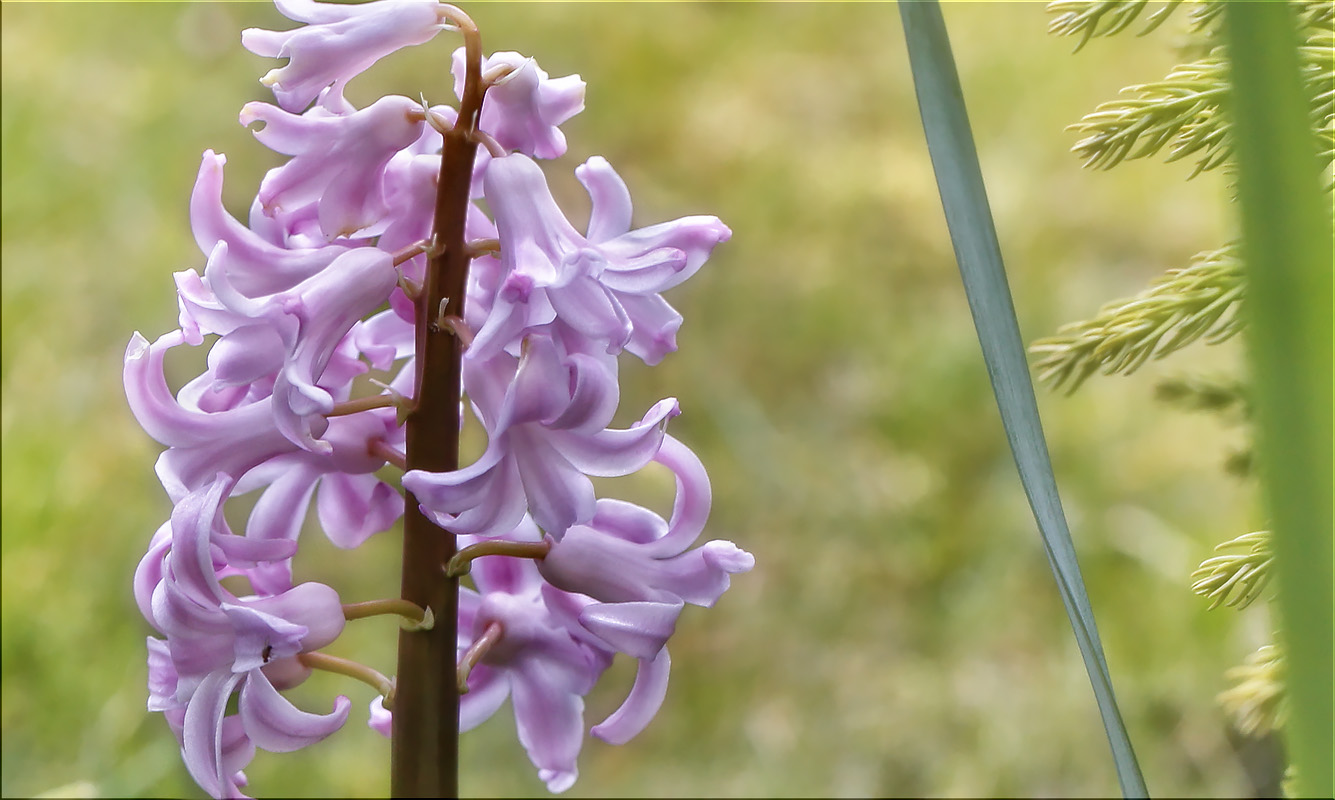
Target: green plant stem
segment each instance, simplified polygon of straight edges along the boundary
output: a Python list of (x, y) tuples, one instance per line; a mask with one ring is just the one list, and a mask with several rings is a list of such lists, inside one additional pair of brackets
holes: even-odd
[[(462, 317), (469, 258), (463, 228), (470, 201), (470, 185), (477, 145), (472, 137), (482, 106), (480, 35), (469, 18), (459, 10), (452, 19), (464, 33), (467, 69), (465, 87), (455, 128), (445, 133), (433, 228), (433, 248), (428, 260), (425, 285), (416, 305), (416, 335), (417, 373), (414, 409), (406, 425), (406, 467), (442, 473), (457, 470), (462, 346), (451, 328), (438, 324), (442, 316)], [(457, 551), (454, 536), (425, 518), (411, 492), (405, 495), (402, 598), (432, 611), (438, 623), (430, 631), (400, 631), (391, 752), (391, 792), (394, 797), (454, 798), (458, 796), (458, 731), (459, 697), (455, 684), (458, 593), (458, 580), (446, 577), (441, 568)]]
[(1232, 69), (1238, 185), (1248, 289), (1248, 355), (1253, 372), (1261, 481), (1271, 522), (1280, 638), (1285, 650), (1291, 714), (1285, 729), (1289, 757), (1296, 768), (1297, 794), (1304, 797), (1331, 797), (1335, 786), (1332, 770), (1332, 344), (1331, 206), (1319, 187), (1321, 171), (1310, 130), (1309, 103), (1299, 74), (1297, 23), (1288, 3), (1225, 3), (1225, 33)]

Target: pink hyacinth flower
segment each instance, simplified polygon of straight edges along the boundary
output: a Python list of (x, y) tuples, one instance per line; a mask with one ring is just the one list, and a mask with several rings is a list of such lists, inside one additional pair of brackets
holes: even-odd
[[(478, 127), (494, 137), (503, 148), (518, 151), (535, 158), (550, 159), (559, 157), (566, 152), (566, 140), (558, 126), (584, 109), (585, 83), (577, 74), (553, 79), (533, 59), (514, 52), (499, 52), (482, 59), (482, 74), (505, 69), (510, 71), (489, 86)], [(462, 98), (466, 72), (464, 48), (458, 48), (453, 55), (452, 69), (456, 95)]]
[[(642, 468), (659, 449), (667, 420), (680, 413), (675, 398), (660, 401), (636, 424), (625, 430), (597, 429), (587, 423), (601, 423), (615, 407), (615, 391), (602, 385), (615, 382), (594, 359), (577, 354), (563, 361), (550, 339), (533, 336), (515, 372), (496, 420), (484, 419), (490, 439), (486, 450), (472, 466), (443, 474), (412, 470), (404, 474), (403, 486), (417, 498), (425, 514), (450, 532), (494, 536), (513, 530), (527, 511), (545, 532), (559, 538), (569, 526), (589, 521), (594, 513), (595, 495), (589, 476), (612, 477), (627, 475)], [(466, 369), (482, 370), (486, 365), (473, 365)]]
[[(295, 543), (254, 541), (231, 534), (221, 513), (234, 481), (220, 473), (208, 487), (193, 493), (178, 503), (172, 515), (170, 547), (150, 549), (149, 558), (161, 559), (155, 564), (141, 565), (138, 583), (157, 578), (150, 604), (150, 622), (166, 636), (165, 645), (150, 643), (150, 678), (154, 687), (149, 699), (165, 711), (184, 709), (181, 734), (186, 765), (197, 782), (214, 796), (231, 796), (235, 791), (236, 762), (220, 756), (230, 736), (224, 714), (230, 696), (240, 690), (238, 721), (246, 739), (253, 745), (276, 752), (288, 752), (319, 741), (343, 725), (350, 705), (346, 697), (338, 697), (330, 714), (322, 715), (299, 711), (277, 691), (268, 671), (279, 667), (278, 676), (292, 673), (285, 663), (300, 653), (318, 649), (337, 639), (345, 624), (338, 593), (323, 584), (305, 583), (275, 596), (238, 598), (221, 586), (219, 564), (232, 565), (291, 557)], [(224, 570), (245, 573), (231, 565)]]
[(511, 698), (520, 740), (550, 792), (565, 792), (575, 781), (578, 773), (576, 761), (584, 738), (583, 698), (611, 663), (612, 654), (573, 634), (548, 605), (549, 600), (580, 602), (572, 596), (551, 595), (530, 561), (500, 557), (485, 557), (477, 561), (472, 574), (478, 593), (463, 587), (460, 592), (460, 653), (495, 622), (503, 630), (500, 640), (470, 672), (467, 694), (460, 699), (460, 731), (467, 731), (491, 716), (507, 698)]
[(395, 154), (417, 141), (424, 130), (425, 110), (417, 102), (401, 96), (387, 96), (368, 107), (345, 115), (334, 115), (317, 108), (299, 116), (264, 103), (250, 102), (241, 110), (240, 121), (244, 125), (263, 121), (264, 127), (254, 133), (257, 139), (271, 149), (294, 158), (264, 176), (257, 198), (267, 214), (279, 209), (296, 209), (315, 202), (321, 231), (328, 240), (352, 235), (381, 221), (388, 211), (383, 184), (386, 167)]
[(289, 111), (300, 112), (328, 86), (341, 87), (381, 58), (399, 49), (427, 42), (446, 26), (435, 0), (379, 0), (358, 4), (329, 3), (312, 0), (276, 0), (275, 5), (286, 17), (308, 24), (289, 31), (249, 29), (242, 32), (242, 45), (257, 55), (289, 59), (287, 65), (271, 70), (260, 82), (272, 89), (281, 107)]
[(681, 283), (702, 265), (716, 244), (728, 239), (732, 232), (715, 217), (688, 217), (638, 230), (630, 231), (630, 200), (624, 185), (603, 159), (593, 159), (577, 173), (594, 202), (588, 237), (578, 234), (557, 205), (541, 169), (529, 158), (516, 154), (490, 162), (484, 178), (485, 197), (494, 214), (506, 276), (487, 319), (470, 347), (469, 357), (484, 360), (500, 350), (511, 350), (526, 333), (557, 320), (585, 337), (603, 342), (608, 353), (618, 353), (623, 347), (652, 364), (675, 347), (675, 332), (681, 321), (657, 294)]

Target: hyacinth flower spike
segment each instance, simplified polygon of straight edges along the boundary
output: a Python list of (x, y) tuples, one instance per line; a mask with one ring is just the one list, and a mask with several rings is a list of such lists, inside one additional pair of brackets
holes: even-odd
[[(222, 205), (224, 156), (208, 151), (200, 163), (190, 204), (190, 228), (207, 264), (175, 273), (179, 328), (151, 341), (135, 333), (125, 354), (124, 379), (129, 406), (146, 432), (166, 446), (155, 470), (176, 509), (152, 537), (132, 583), (137, 605), (157, 634), (147, 640), (149, 709), (163, 713), (191, 775), (211, 796), (240, 797), (256, 749), (283, 752), (311, 745), (345, 725), (350, 703), (340, 696), (326, 715), (301, 711), (281, 694), (321, 668), (374, 685), (369, 725), (393, 739), (392, 794), (452, 797), (457, 790), (457, 731), (478, 726), (510, 698), (521, 743), (550, 792), (572, 786), (585, 733), (584, 698), (620, 652), (639, 660), (635, 682), (622, 706), (590, 731), (607, 742), (624, 743), (645, 727), (663, 703), (671, 665), (666, 645), (686, 604), (709, 606), (754, 559), (728, 541), (695, 546), (709, 512), (710, 486), (698, 458), (664, 431), (679, 405), (668, 397), (626, 428), (611, 427), (621, 399), (617, 355), (624, 349), (652, 365), (673, 349), (681, 317), (660, 295), (695, 273), (730, 232), (716, 217), (694, 216), (634, 230), (629, 191), (605, 160), (594, 157), (575, 171), (594, 204), (586, 233), (577, 232), (557, 205), (537, 162), (567, 151), (561, 125), (584, 107), (585, 85), (577, 74), (553, 79), (530, 58), (507, 51), (483, 58), (478, 29), (459, 8), (432, 0), (376, 0), (361, 4), (276, 0), (279, 12), (303, 24), (289, 31), (247, 30), (242, 43), (254, 53), (288, 60), (263, 77), (278, 104), (248, 103), (239, 117), (260, 143), (289, 158), (264, 176), (244, 225)], [(404, 516), (401, 596), (343, 605), (334, 587), (293, 576), (310, 508), (337, 546), (352, 549)], [(394, 96), (357, 108), (343, 96), (347, 83), (386, 54), (432, 38), (443, 29), (458, 29), (465, 42), (452, 61), (458, 110)], [(382, 614), (405, 617), (396, 680), (325, 651), (349, 620)], [(654, 460), (673, 471), (678, 489), (670, 518), (596, 492), (592, 478), (631, 475)], [(207, 368), (173, 392), (167, 381), (167, 354), (182, 344), (207, 348)], [(458, 436), (468, 408), (481, 424), (487, 447), (473, 464), (458, 469)], [(229, 499), (254, 497), (242, 536), (232, 532), (223, 513)], [(471, 588), (459, 589), (453, 558), (459, 544), (476, 559)]]

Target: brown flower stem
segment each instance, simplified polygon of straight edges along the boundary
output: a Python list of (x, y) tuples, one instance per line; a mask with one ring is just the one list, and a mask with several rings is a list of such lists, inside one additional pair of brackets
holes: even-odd
[[(467, 67), (464, 91), (456, 127), (444, 133), (443, 151), (425, 285), (416, 303), (416, 407), (408, 417), (406, 431), (406, 464), (409, 469), (443, 472), (457, 470), (462, 347), (455, 333), (436, 324), (440, 309), (462, 319), (469, 255), (464, 236), (465, 218), (470, 202), (470, 183), (477, 146), (472, 137), (481, 109), (481, 42), (475, 24), (457, 8), (441, 6), (464, 35)], [(438, 527), (421, 513), (417, 499), (406, 493), (402, 571), (402, 598), (432, 611), (437, 622), (432, 630), (400, 632), (391, 751), (391, 792), (394, 797), (454, 798), (458, 796), (458, 723), (459, 695), (455, 684), (458, 581), (444, 576), (440, 568), (456, 551), (454, 535)]]

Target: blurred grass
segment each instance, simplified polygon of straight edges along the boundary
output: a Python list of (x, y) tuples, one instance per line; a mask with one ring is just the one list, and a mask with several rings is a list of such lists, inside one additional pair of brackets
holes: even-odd
[(1294, 796), (1323, 797), (1335, 792), (1332, 770), (1332, 715), (1331, 312), (1331, 204), (1316, 180), (1322, 172), (1310, 135), (1309, 104), (1301, 83), (1292, 10), (1282, 6), (1227, 8), (1225, 32), (1231, 57), (1230, 76), (1234, 87), (1239, 193), (1249, 293), (1249, 353), (1257, 399), (1261, 477), (1273, 526), (1280, 635), (1285, 654), (1285, 689), (1290, 710), (1284, 738), (1296, 774)]
[[(675, 668), (666, 706), (646, 734), (620, 749), (588, 741), (573, 796), (1108, 795), (1115, 785), (1100, 724), (999, 426), (940, 213), (894, 8), (877, 4), (469, 4), (488, 49), (533, 53), (553, 76), (578, 72), (589, 82), (588, 110), (566, 126), (572, 152), (549, 171), (579, 217), (588, 207), (570, 171), (590, 154), (605, 154), (632, 187), (640, 225), (691, 213), (718, 213), (735, 232), (708, 267), (670, 298), (686, 316), (679, 352), (653, 371), (625, 364), (624, 417), (671, 393), (683, 403), (673, 432), (699, 450), (716, 484), (712, 536), (734, 539), (759, 559), (715, 610), (686, 614), (672, 646)], [(151, 470), (158, 448), (136, 428), (120, 392), (120, 356), (132, 330), (155, 336), (175, 324), (171, 271), (203, 265), (188, 230), (186, 201), (203, 148), (227, 152), (229, 206), (241, 212), (273, 157), (232, 121), (246, 99), (266, 99), (256, 79), (273, 65), (238, 47), (242, 27), (288, 27), (267, 4), (5, 4), (3, 14), (3, 305), (0, 372), (3, 382), (3, 754), (0, 793), (18, 797), (86, 780), (102, 795), (198, 796), (162, 719), (145, 713), (144, 626), (129, 594), (132, 569), (169, 508)], [(1250, 791), (1213, 700), (1224, 671), (1265, 639), (1268, 622), (1258, 608), (1240, 625), (1191, 596), (1186, 576), (1218, 540), (1258, 525), (1255, 497), (1219, 469), (1235, 436), (1208, 418), (1185, 416), (1151, 400), (1155, 377), (1239, 361), (1235, 346), (1192, 350), (1126, 379), (1099, 379), (1073, 398), (1039, 397), (1060, 484), (1120, 698), (1151, 791), (1160, 795), (1241, 795)], [(1040, 4), (949, 4), (945, 9), (1025, 337), (1042, 336), (1225, 236), (1221, 178), (1137, 163), (1107, 174), (1082, 172), (1063, 127), (1126, 84), (1162, 73), (1175, 61), (1160, 39), (1117, 38), (1070, 55), (1068, 42), (1049, 37)], [(259, 796), (384, 796), (388, 744), (363, 726), (370, 690), (330, 678), (301, 687), (298, 704), (323, 712), (337, 691), (358, 705), (346, 730), (304, 753), (258, 756), (248, 773)], [(463, 740), (466, 795), (522, 795), (541, 791), (505, 711)], [(394, 533), (348, 555), (310, 535), (298, 569), (358, 600), (394, 591)], [(349, 90), (358, 104), (387, 91), (445, 101), (450, 38), (392, 57)], [(363, 622), (335, 650), (392, 671), (393, 626)], [(630, 683), (625, 664), (620, 685), (604, 685), (588, 700), (591, 721), (613, 709)]]

